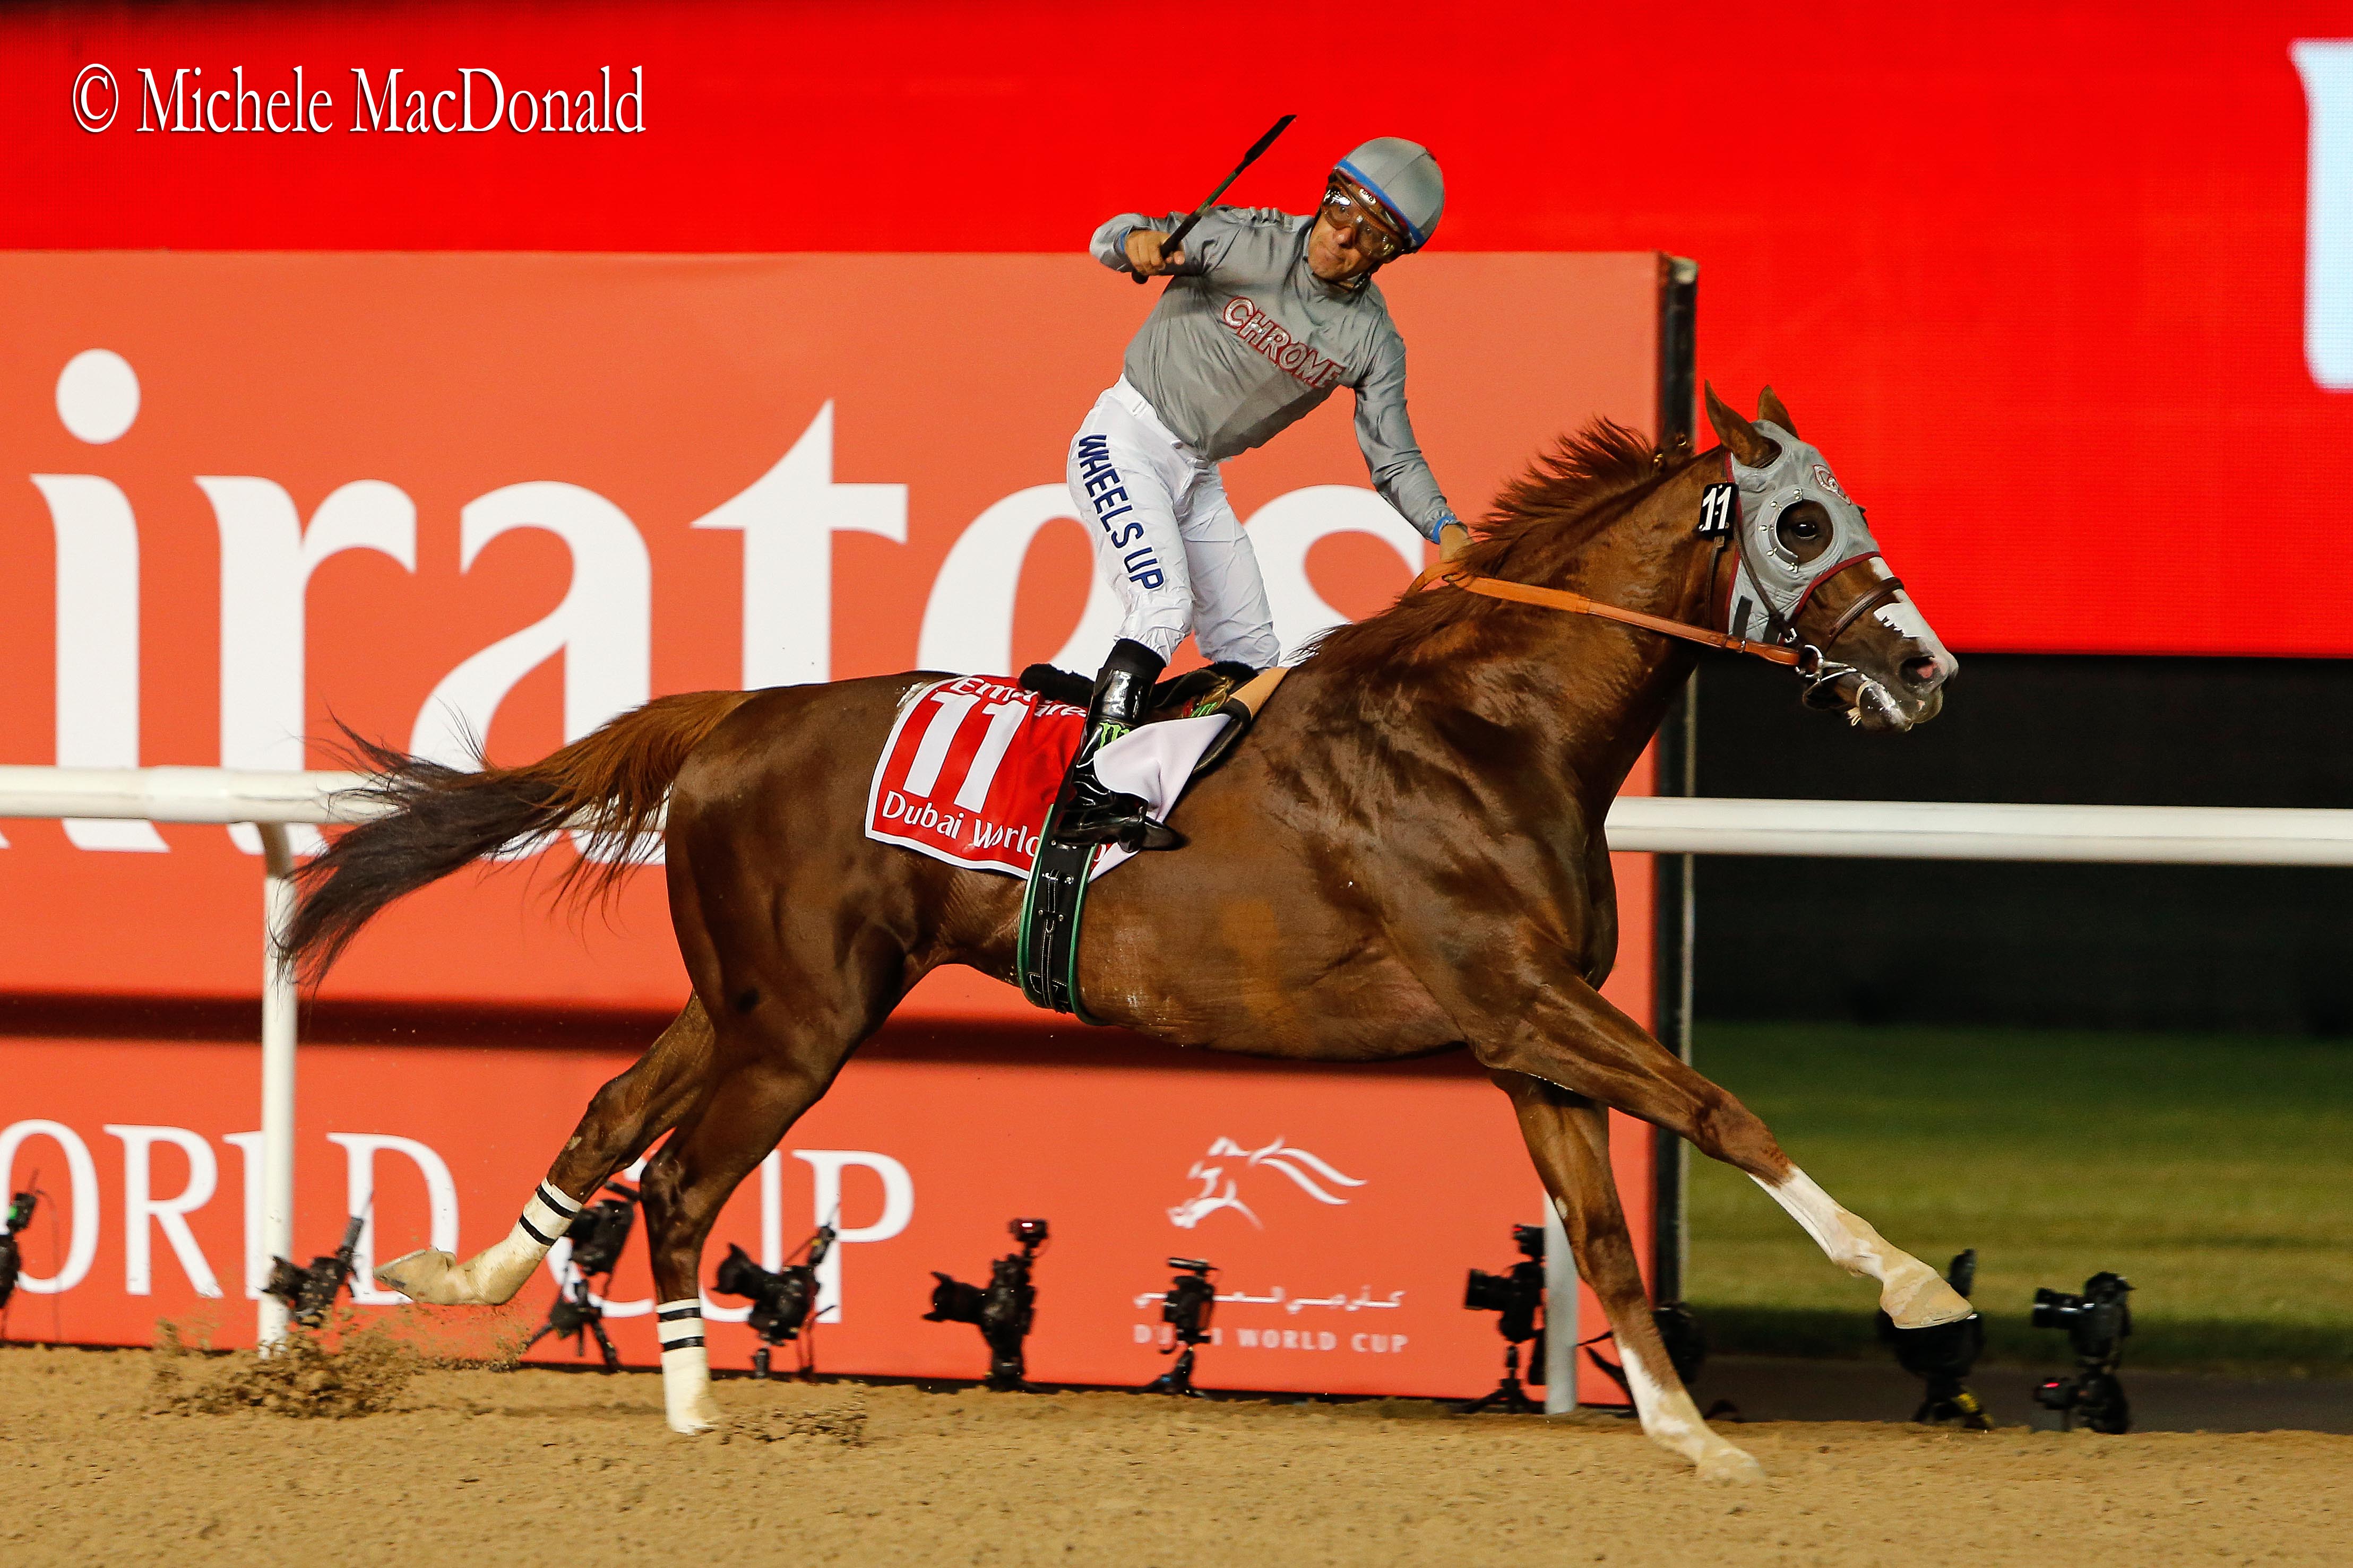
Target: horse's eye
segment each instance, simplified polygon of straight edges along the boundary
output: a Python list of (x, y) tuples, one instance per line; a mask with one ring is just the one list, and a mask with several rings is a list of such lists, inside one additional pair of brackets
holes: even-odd
[(1819, 525), (1810, 519), (1800, 518), (1793, 521), (1792, 531), (1796, 537), (1801, 541), (1811, 542), (1819, 537), (1820, 531)]

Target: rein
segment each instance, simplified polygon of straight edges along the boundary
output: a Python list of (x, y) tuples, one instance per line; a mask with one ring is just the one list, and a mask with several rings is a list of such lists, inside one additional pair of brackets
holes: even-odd
[[(1487, 597), (1616, 622), (1677, 639), (1753, 657), (1790, 668), (1807, 683), (1802, 700), (1810, 707), (1832, 707), (1838, 702), (1837, 681), (1851, 674), (1862, 681), (1849, 714), (1850, 722), (1862, 722), (1862, 700), (1879, 685), (1854, 667), (1830, 658), (1829, 652), (1858, 620), (1904, 590), (1902, 580), (1891, 574), (1846, 608), (1818, 645), (1802, 639), (1792, 621), (1785, 624), (1768, 609), (1768, 629), (1778, 628), (1773, 641), (1757, 641), (1685, 622), (1597, 601), (1580, 594), (1475, 574), (1440, 562), (1422, 571), (1407, 590), (1408, 595), (1439, 583)], [(1725, 561), (1744, 562), (1746, 542), (1740, 533), (1733, 484), (1710, 487), (1710, 498), (1703, 503), (1700, 533), (1716, 542), (1709, 565), (1706, 604), (1715, 605)], [(1806, 587), (1798, 609), (1826, 582), (1869, 561), (1883, 559), (1875, 548), (1835, 564)], [(1718, 490), (1725, 492), (1730, 516), (1719, 523), (1714, 498)], [(1731, 458), (1725, 458), (1729, 477)]]
[(1787, 667), (1798, 667), (1806, 655), (1797, 647), (1741, 638), (1697, 626), (1599, 602), (1567, 590), (1551, 589), (1459, 572), (1440, 562), (1420, 574), (1408, 590), (1409, 595), (1438, 582), (1488, 597), (1619, 622), (1692, 642), (1759, 658)]

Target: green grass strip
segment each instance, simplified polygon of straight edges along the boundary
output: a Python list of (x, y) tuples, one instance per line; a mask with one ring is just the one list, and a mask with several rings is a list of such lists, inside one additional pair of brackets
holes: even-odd
[[(2353, 1376), (2353, 1044), (2313, 1040), (1983, 1030), (1710, 1024), (1698, 1032), (1696, 1065), (1765, 1118), (1794, 1161), (1894, 1243), (1940, 1267), (1965, 1246), (1979, 1250), (1977, 1302), (1989, 1321), (1989, 1359), (2052, 1363), (2067, 1358), (2063, 1335), (2028, 1326), (2033, 1289), (2079, 1289), (2090, 1272), (2113, 1268), (2133, 1281), (2136, 1327), (2125, 1364), (2274, 1375)], [(1881, 1356), (1872, 1333), (1873, 1286), (1833, 1268), (1777, 1206), (1737, 1172), (1694, 1158), (1688, 1292), (1723, 1352)]]

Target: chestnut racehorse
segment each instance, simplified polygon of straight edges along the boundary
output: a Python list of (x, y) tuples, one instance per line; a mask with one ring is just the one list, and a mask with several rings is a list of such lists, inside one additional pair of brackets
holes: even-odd
[[(1761, 1121), (1600, 995), (1618, 938), (1604, 814), (1694, 666), (1690, 642), (1639, 626), (1500, 599), (1444, 582), (1329, 636), (1293, 669), (1244, 744), (1175, 809), (1189, 847), (1138, 857), (1091, 892), (1079, 971), (1085, 1005), (1099, 1018), (1174, 1045), (1341, 1064), (1468, 1049), (1508, 1098), (1587, 1280), (1606, 1310), (1645, 1432), (1713, 1478), (1757, 1474), (1753, 1459), (1706, 1427), (1670, 1363), (1651, 1316), (1609, 1163), (1606, 1111), (1636, 1115), (1753, 1176), (1841, 1267), (1881, 1282), (1880, 1305), (1907, 1331), (1958, 1322), (1970, 1309), (1935, 1272), (1839, 1205), (1787, 1157)], [(511, 1299), (583, 1201), (668, 1131), (642, 1180), (671, 1426), (695, 1432), (715, 1424), (697, 1302), (701, 1253), (719, 1208), (927, 971), (955, 963), (1011, 983), (1023, 884), (874, 842), (862, 831), (871, 769), (903, 699), (925, 673), (659, 699), (529, 767), (464, 772), (377, 750), (375, 791), (395, 811), (345, 833), (311, 867), (288, 945), (313, 978), (386, 902), (501, 847), (586, 821), (595, 839), (573, 877), (608, 880), (659, 833), (674, 925), (694, 995), (638, 1062), (599, 1091), (511, 1236), (464, 1264), (429, 1250), (386, 1264), (379, 1278), (420, 1300), (462, 1304)], [(1784, 499), (1767, 537), (1736, 541), (1698, 526), (1736, 469), (1765, 469), (1796, 428), (1768, 388), (1754, 425), (1706, 395), (1720, 449), (1658, 452), (1626, 429), (1597, 423), (1508, 489), (1451, 576), (1556, 590), (1688, 627), (1724, 628), (1735, 574), (1768, 550), (1805, 592), (1778, 634), (1825, 700), (1867, 728), (1898, 731), (1935, 715), (1953, 664), (1872, 549), (1805, 581), (1850, 504), (1817, 458), (1810, 466), (1838, 504)]]

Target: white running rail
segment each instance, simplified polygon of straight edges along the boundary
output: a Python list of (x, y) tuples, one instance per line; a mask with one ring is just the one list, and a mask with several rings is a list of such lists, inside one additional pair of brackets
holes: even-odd
[(1630, 796), (1616, 800), (1607, 821), (1611, 847), (1621, 851), (1768, 856), (2255, 865), (2353, 866), (2353, 810), (1942, 803)]
[(164, 766), (114, 769), (0, 765), (0, 816), (129, 819), (185, 824), (325, 824), (355, 821), (366, 814), (364, 804), (341, 798), (366, 781), (357, 773), (239, 771), (216, 768)]
[[(2353, 810), (2151, 807), (1627, 796), (1615, 802), (1607, 822), (1612, 847), (1630, 852), (1915, 858), (2262, 865), (2353, 866)], [(110, 770), (0, 765), (0, 817), (132, 819), (180, 824), (257, 824), (264, 844), (264, 940), (262, 1054), (263, 1244), (276, 1256), (291, 1258), (297, 994), (294, 977), (279, 957), (276, 942), (293, 911), (292, 860), (286, 826), (359, 822), (378, 809), (351, 795), (364, 778), (352, 773), (274, 773), (182, 766)], [(260, 1338), (267, 1344), (283, 1335), (285, 1304), (265, 1294), (259, 1306)]]
[[(351, 773), (246, 772), (196, 767), (88, 769), (0, 765), (0, 816), (131, 819), (185, 824), (256, 823), (262, 841), (264, 936), (261, 1036), (262, 1244), (273, 1256), (292, 1258), (298, 991), (295, 977), (278, 953), (278, 940), (294, 910), (293, 861), (287, 825), (353, 822), (372, 814), (367, 803), (343, 798), (364, 778)], [(268, 1346), (282, 1338), (290, 1314), (286, 1302), (264, 1292), (258, 1304), (259, 1342)]]

